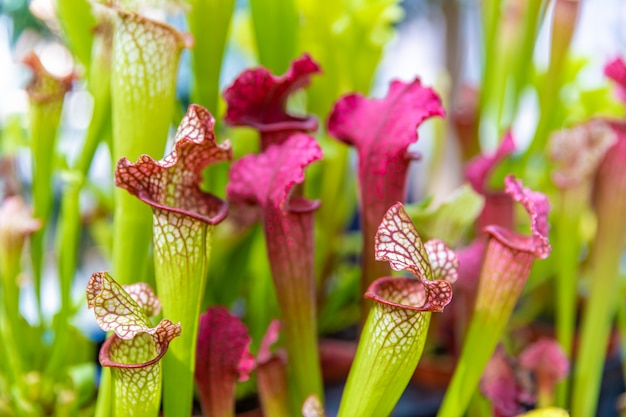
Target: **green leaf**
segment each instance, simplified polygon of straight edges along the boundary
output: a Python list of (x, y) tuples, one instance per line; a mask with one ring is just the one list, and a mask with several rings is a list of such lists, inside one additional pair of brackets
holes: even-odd
[(439, 206), (434, 206), (430, 200), (426, 204), (420, 203), (412, 204), (406, 206), (406, 211), (413, 222), (418, 225), (419, 229), (426, 238), (431, 238), (435, 237), (442, 240), (451, 246), (456, 246), (461, 240), (472, 226), (480, 213), (484, 205), (484, 198), (474, 191), (471, 186), (466, 184), (456, 190)]

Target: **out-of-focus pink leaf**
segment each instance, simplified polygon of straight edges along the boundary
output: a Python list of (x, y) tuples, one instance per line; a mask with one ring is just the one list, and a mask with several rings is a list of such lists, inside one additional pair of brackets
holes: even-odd
[(549, 146), (550, 156), (558, 165), (552, 177), (555, 184), (561, 188), (572, 187), (591, 179), (606, 152), (616, 141), (617, 137), (615, 133), (605, 121), (599, 120), (592, 120), (585, 123), (557, 132), (550, 137)]
[(525, 368), (533, 372), (542, 380), (548, 380), (551, 385), (551, 389), (554, 389), (555, 384), (565, 378), (569, 371), (569, 362), (565, 353), (557, 341), (553, 339), (542, 338), (525, 348), (520, 355), (520, 365)]

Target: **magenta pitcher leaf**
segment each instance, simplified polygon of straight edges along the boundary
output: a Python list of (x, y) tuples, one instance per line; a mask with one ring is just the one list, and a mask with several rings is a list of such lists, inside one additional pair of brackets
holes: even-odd
[(260, 67), (244, 71), (224, 93), (228, 108), (224, 119), (230, 126), (246, 126), (251, 127), (259, 131), (261, 136), (261, 149), (265, 149), (272, 144), (279, 144), (285, 141), (294, 132), (314, 132), (318, 127), (317, 119), (313, 116), (301, 117), (291, 115), (286, 111), (287, 100), (292, 93), (309, 85), (311, 76), (321, 73), (320, 66), (306, 54), (300, 58), (293, 61), (287, 73), (281, 76), (274, 76), (268, 69)]
[(359, 155), (358, 172), (362, 218), (361, 222), (363, 235), (363, 267), (361, 287), (363, 292), (377, 278), (390, 274), (389, 265), (374, 261), (374, 238), (378, 226), (388, 208), (397, 201), (403, 201), (405, 197), (407, 174), (410, 162), (417, 156), (408, 151), (409, 145), (418, 140), (417, 129), (424, 120), (434, 116), (444, 116), (444, 111), (439, 98), (432, 89), (425, 87), (417, 79), (409, 83), (393, 81), (385, 98), (381, 99), (368, 99), (359, 94), (348, 95), (336, 102), (328, 120), (328, 130), (330, 135), (347, 144), (355, 147)]
[(381, 277), (372, 283), (365, 295), (373, 304), (363, 330), (357, 351), (343, 395), (338, 416), (377, 416), (390, 415), (396, 403), (409, 381), (419, 361), (427, 336), (431, 312), (441, 312), (452, 298), (451, 282), (457, 279), (458, 261), (455, 254), (440, 241), (432, 240), (424, 244), (401, 203), (396, 203), (386, 212), (378, 229), (375, 249), (376, 259), (389, 261), (392, 269), (410, 271), (416, 277), (408, 278)]
[(227, 206), (224, 201), (201, 190), (199, 186), (202, 180), (201, 172), (207, 165), (231, 159), (232, 152), (228, 140), (218, 146), (213, 130), (214, 120), (211, 114), (201, 106), (191, 105), (181, 123), (175, 137), (175, 149), (159, 162), (146, 155), (141, 155), (136, 163), (131, 163), (125, 158), (119, 159), (115, 175), (116, 185), (127, 190), (152, 208), (154, 223), (153, 229), (157, 291), (161, 294), (164, 315), (182, 323), (183, 331), (181, 338), (164, 362), (164, 406), (167, 411), (174, 404), (172, 414), (190, 414), (193, 391), (193, 378), (198, 320), (205, 286), (213, 229), (226, 216)]
[(522, 235), (499, 226), (489, 226), (485, 229), (488, 237), (481, 273), (475, 309), (455, 372), (438, 415), (454, 417), (463, 415), (478, 384), (482, 373), (501, 336), (508, 320), (526, 282), (535, 258), (543, 259), (547, 257), (551, 250), (547, 235), (548, 231), (547, 217), (550, 207), (547, 196), (524, 187), (521, 182), (510, 175), (505, 180), (505, 191), (516, 201), (520, 202), (529, 214), (532, 235)]
[(216, 306), (201, 315), (198, 333), (198, 344), (196, 352), (195, 378), (204, 415), (214, 417), (225, 417), (234, 416), (235, 396), (235, 386), (237, 381), (246, 381), (255, 365), (255, 361), (249, 351), (250, 339), (247, 329), (238, 317), (234, 316), (224, 307)]
[(317, 342), (316, 309), (316, 286), (314, 272), (313, 213), (319, 206), (319, 202), (289, 195), (294, 186), (304, 181), (304, 168), (322, 157), (322, 150), (313, 138), (303, 133), (297, 133), (292, 135), (283, 144), (269, 146), (261, 155), (250, 155), (235, 162), (231, 169), (227, 194), (230, 201), (236, 204), (248, 203), (260, 206), (269, 260), (279, 305), (282, 312), (290, 373), (292, 406), (298, 413), (305, 399), (312, 393), (322, 397), (322, 385)]
[(159, 301), (149, 286), (143, 284), (130, 287), (121, 287), (106, 271), (92, 274), (87, 287), (88, 308), (93, 308), (98, 324), (103, 330), (115, 332), (102, 346), (99, 357), (102, 366), (113, 368), (114, 400), (113, 409), (115, 415), (127, 415), (153, 417), (158, 415), (161, 396), (161, 359), (167, 351), (169, 343), (181, 334), (181, 326), (166, 319), (161, 320), (156, 327), (152, 327), (148, 316), (156, 314), (160, 311)]

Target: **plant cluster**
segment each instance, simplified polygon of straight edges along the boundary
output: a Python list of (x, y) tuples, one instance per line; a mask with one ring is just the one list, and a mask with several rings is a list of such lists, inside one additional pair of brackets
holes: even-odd
[[(206, 416), (234, 417), (238, 398), (253, 397), (266, 417), (298, 416), (381, 417), (391, 415), (408, 384), (427, 384), (417, 365), (440, 363), (449, 371), (437, 416), (593, 416), (597, 409), (604, 363), (626, 340), (623, 254), (626, 246), (626, 62), (618, 57), (607, 63), (604, 74), (611, 80), (592, 92), (576, 84), (582, 65), (567, 53), (581, 4), (572, 0), (483, 2), (483, 82), (476, 90), (462, 89), (455, 77), (449, 88), (426, 87), (419, 78), (391, 81), (383, 98), (368, 97), (376, 67), (402, 13), (396, 1), (251, 0), (247, 12), (234, 17), (235, 1), (56, 0), (56, 29), (75, 57), (74, 71), (61, 77), (50, 72), (34, 52), (22, 59), (31, 70), (28, 126), (22, 130), (19, 119), (0, 126), (2, 180), (0, 218), (0, 416), (192, 416), (195, 402)], [(76, 158), (63, 158), (57, 139), (63, 133), (62, 114), (66, 94), (82, 82), (94, 101), (91, 119)], [(219, 94), (223, 57), (231, 29), (256, 56), (260, 65), (244, 70)], [(512, 130), (524, 91), (531, 89), (538, 99), (539, 118), (531, 141), (522, 147)], [(72, 290), (83, 266), (83, 242), (95, 242), (108, 270), (93, 273), (79, 299)], [(341, 404), (332, 412), (323, 396), (334, 365), (347, 349), (349, 362)], [(84, 301), (107, 336), (94, 359), (95, 346), (72, 322)], [(543, 74), (531, 65), (539, 25), (550, 25), (550, 62)], [(429, 164), (426, 198), (416, 202), (407, 199), (412, 162)], [(97, 183), (90, 170), (99, 149), (112, 156), (111, 183)], [(36, 320), (26, 321), (20, 301), (26, 276), (31, 278), (36, 300)], [(46, 316), (44, 282), (50, 273), (58, 287), (60, 306), (54, 318)], [(414, 149), (422, 123), (433, 126), (433, 154), (427, 159)], [(189, 95), (176, 91), (182, 53), (191, 50)], [(445, 143), (458, 146), (462, 178), (457, 178), (441, 156)], [(14, 166), (24, 148), (31, 160), (30, 187)], [(453, 50), (454, 16), (462, 10), (461, 2), (445, 4)], [(190, 33), (183, 33), (158, 16), (184, 16)], [(343, 343), (328, 341), (346, 328), (358, 335)], [(441, 179), (459, 184), (448, 193)], [(448, 73), (455, 76), (454, 62), (448, 62)]]

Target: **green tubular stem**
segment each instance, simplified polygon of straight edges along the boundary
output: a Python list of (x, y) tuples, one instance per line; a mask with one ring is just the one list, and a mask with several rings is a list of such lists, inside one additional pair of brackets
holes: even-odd
[(573, 382), (571, 409), (571, 417), (582, 417), (594, 415), (597, 405), (604, 362), (611, 329), (617, 308), (619, 264), (622, 249), (620, 244), (602, 239), (602, 236), (597, 236), (597, 249), (593, 264), (593, 270), (590, 276), (591, 287), (589, 297), (583, 313), (580, 338), (580, 346), (577, 356)]
[[(579, 256), (581, 247), (577, 231), (580, 221), (582, 208), (581, 202), (586, 201), (584, 196), (589, 194), (588, 186), (586, 189), (567, 189), (562, 191), (561, 196), (560, 214), (557, 219), (557, 225), (555, 251), (559, 267), (557, 271), (556, 282), (557, 305), (556, 312), (556, 336), (559, 343), (570, 363), (573, 359), (573, 343), (576, 320), (576, 303), (577, 293)], [(568, 404), (570, 381), (569, 376), (557, 386), (556, 406), (564, 407)]]
[(69, 44), (73, 53), (87, 70), (91, 69), (92, 48), (92, 44), (94, 36), (93, 31), (96, 22), (92, 12), (92, 6), (88, 0), (57, 0), (56, 7), (57, 16), (65, 37)]
[(32, 186), (33, 198), (33, 216), (42, 221), (43, 227), (32, 235), (30, 244), (34, 283), (37, 306), (40, 324), (45, 323), (42, 311), (41, 287), (43, 260), (45, 249), (45, 236), (52, 206), (53, 194), (53, 188), (51, 182), (56, 143), (57, 128), (60, 122), (62, 107), (62, 98), (53, 102), (41, 104), (32, 103), (30, 107), (32, 148), (33, 160), (33, 182)]
[[(570, 44), (576, 24), (576, 20), (580, 5), (580, 1), (556, 0), (555, 10), (551, 28), (552, 33), (550, 55), (550, 61), (544, 85), (539, 96), (539, 104), (540, 116), (534, 136), (524, 157), (524, 164), (528, 166), (528, 159), (533, 155), (541, 152), (544, 147), (547, 136), (554, 126), (555, 120), (553, 116), (559, 97), (558, 93), (563, 83), (563, 73)], [(558, 10), (562, 11), (560, 16)]]
[(67, 350), (66, 346), (69, 335), (69, 322), (73, 308), (71, 296), (71, 291), (77, 263), (78, 242), (80, 235), (80, 219), (79, 196), (83, 178), (72, 178), (62, 196), (59, 230), (57, 246), (64, 249), (60, 252), (59, 265), (59, 273), (61, 306), (54, 328), (55, 338), (52, 347), (52, 352), (45, 369), (46, 375), (53, 376), (61, 369)]
[[(447, 390), (441, 407), (437, 416), (446, 417), (459, 417), (463, 416), (478, 386), (481, 376), (505, 329), (511, 314), (524, 286), (535, 256), (531, 253), (512, 250), (506, 254), (507, 258), (503, 258), (508, 250), (497, 249), (500, 245), (493, 236), (488, 243), (481, 273), (481, 277), (475, 309), (452, 380)], [(498, 305), (494, 305), (493, 300), (498, 300)]]
[[(295, 0), (250, 0), (250, 7), (259, 61), (261, 65), (267, 68), (274, 74), (282, 74), (288, 69), (290, 61), (296, 56), (298, 33), (298, 25), (299, 19)], [(275, 45), (282, 45), (277, 49)]]
[(206, 283), (207, 268), (209, 259), (213, 227), (203, 222), (174, 213), (170, 213), (155, 208), (154, 219), (155, 273), (157, 288), (163, 307), (163, 315), (174, 322), (180, 322), (182, 327), (181, 336), (170, 345), (168, 353), (163, 359), (163, 408), (165, 417), (171, 417), (191, 415), (194, 387), (195, 356), (200, 310)]
[(519, 100), (522, 92), (529, 80), (528, 79), (531, 72), (529, 67), (531, 63), (540, 22), (543, 20), (543, 16), (544, 0), (531, 0), (526, 2), (524, 18), (523, 38), (521, 42), (521, 52), (518, 51), (517, 58), (513, 71), (514, 83), (513, 108), (512, 115), (516, 115), (519, 104)]
[[(224, 51), (234, 7), (234, 0), (211, 1), (207, 0), (188, 0), (191, 6), (191, 12), (187, 15), (190, 29), (195, 41), (192, 53), (193, 57), (193, 74), (194, 78), (193, 95), (193, 102), (201, 105), (216, 115), (218, 109), (219, 83)], [(206, 28), (211, 28), (210, 32)]]
[(100, 383), (98, 391), (98, 399), (96, 403), (95, 410), (95, 417), (112, 417), (112, 408), (111, 408), (113, 399), (112, 386), (112, 377), (110, 368), (102, 368), (101, 372)]
[[(479, 102), (478, 114), (481, 120), (481, 131), (484, 130), (483, 123), (494, 123), (493, 120), (484, 119), (491, 115), (495, 106), (493, 90), (497, 75), (493, 73), (497, 68), (495, 64), (497, 59), (496, 52), (496, 47), (498, 27), (500, 19), (500, 11), (502, 4), (502, 0), (489, 0), (482, 3), (482, 15), (484, 23), (483, 42), (484, 51), (483, 62), (482, 87)], [(497, 138), (488, 138), (490, 140)]]
[[(413, 319), (401, 318), (399, 323), (395, 313), (390, 311), (389, 307), (374, 303), (365, 324), (357, 351), (346, 385), (337, 417), (377, 417), (390, 415), (394, 407), (409, 381), (421, 356), (425, 343), (431, 315), (430, 312), (409, 311), (406, 317), (410, 315)], [(404, 326), (405, 337), (397, 337), (396, 331)], [(390, 343), (395, 337), (398, 344), (394, 346)]]

